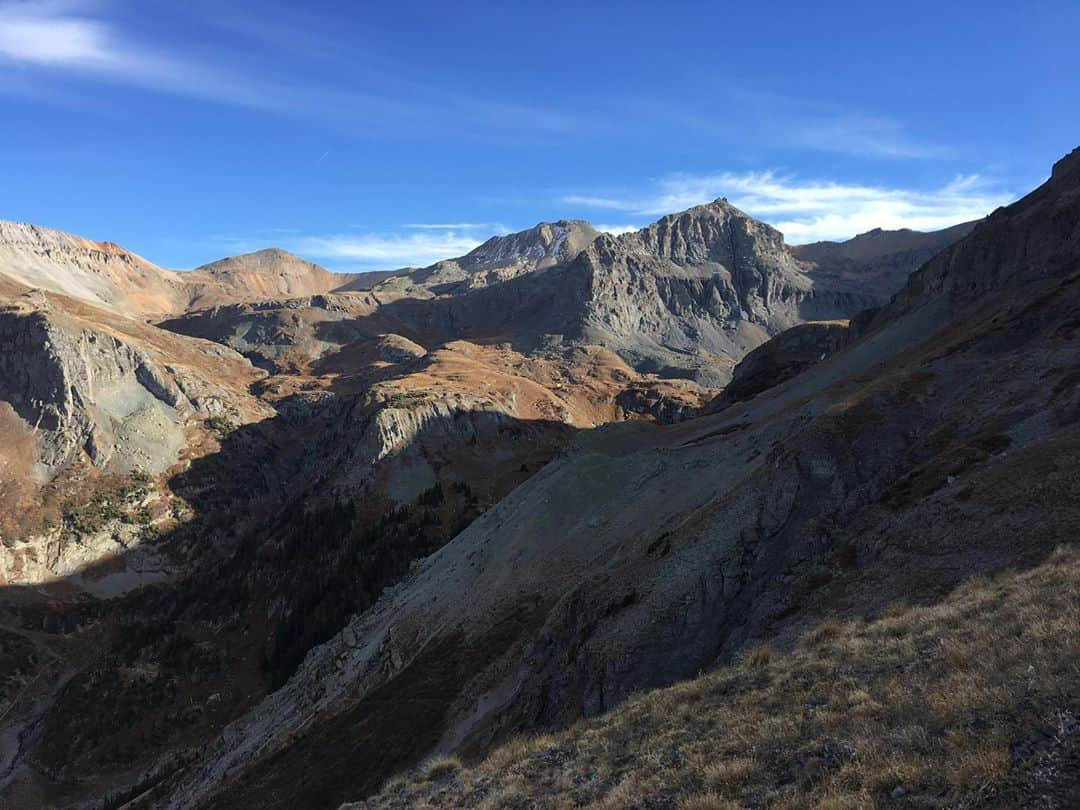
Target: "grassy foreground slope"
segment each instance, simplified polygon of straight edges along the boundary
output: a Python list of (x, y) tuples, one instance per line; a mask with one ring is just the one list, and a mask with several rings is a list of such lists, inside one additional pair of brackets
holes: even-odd
[(1080, 550), (1063, 546), (1037, 567), (969, 581), (938, 603), (921, 607), (897, 603), (874, 619), (822, 623), (784, 653), (757, 646), (734, 664), (666, 689), (639, 694), (605, 715), (578, 724), (561, 733), (517, 738), (471, 768), (444, 757), (388, 784), (381, 794), (356, 807), (485, 807), (736, 808), (744, 806), (850, 808), (885, 806), (936, 807), (1069, 807), (1080, 792)]

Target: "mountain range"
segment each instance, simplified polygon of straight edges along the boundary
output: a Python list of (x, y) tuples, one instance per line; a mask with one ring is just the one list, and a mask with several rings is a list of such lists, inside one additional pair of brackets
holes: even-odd
[[(1058, 162), (1044, 186), (982, 220), (931, 233), (874, 230), (846, 242), (788, 246), (780, 232), (719, 199), (615, 237), (580, 221), (558, 221), (489, 240), (465, 256), (383, 274), (338, 274), (275, 248), (186, 271), (166, 270), (120, 247), (34, 226), (0, 223), (0, 790), (12, 807), (377, 807), (686, 806), (1063, 806), (1080, 793), (1075, 707), (1080, 639), (1059, 617), (1076, 615), (1075, 543), (1080, 531), (1078, 327), (1080, 279), (1080, 149)], [(1001, 651), (993, 667), (957, 634), (957, 621)]]

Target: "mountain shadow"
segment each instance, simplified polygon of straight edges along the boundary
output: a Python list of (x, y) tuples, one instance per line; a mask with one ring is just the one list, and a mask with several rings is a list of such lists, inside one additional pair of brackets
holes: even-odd
[[(193, 758), (207, 739), (289, 679), (310, 649), (339, 633), (351, 616), (370, 607), (384, 591), (405, 577), (415, 561), (434, 552), (564, 448), (574, 430), (563, 423), (517, 420), (499, 412), (460, 412), (420, 421), (408, 444), (377, 458), (368, 443), (377, 413), (356, 397), (331, 397), (318, 404), (284, 401), (276, 418), (232, 429), (220, 438), (220, 451), (197, 459), (169, 481), (170, 488), (190, 506), (190, 518), (152, 542), (171, 561), (175, 577), (108, 599), (95, 599), (63, 580), (46, 586), (10, 586), (0, 589), (3, 670), (9, 673), (7, 735), (14, 743), (4, 762), (5, 794), (14, 802), (32, 799), (50, 805), (97, 799), (102, 807), (117, 806)], [(79, 585), (111, 576), (125, 561), (114, 559), (92, 565), (72, 577)]]

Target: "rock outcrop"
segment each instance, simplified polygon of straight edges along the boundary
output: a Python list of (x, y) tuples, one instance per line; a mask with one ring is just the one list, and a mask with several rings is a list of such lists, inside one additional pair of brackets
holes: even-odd
[(976, 226), (966, 238), (941, 252), (912, 275), (902, 289), (876, 317), (873, 324), (883, 324), (918, 310), (933, 307), (937, 317), (944, 318), (982, 298), (1008, 287), (1035, 283), (1062, 276), (1075, 268), (1080, 237), (1080, 148), (1055, 163), (1050, 181), (1012, 205), (998, 209)]
[(237, 303), (196, 310), (158, 323), (162, 328), (177, 333), (219, 342), (244, 355), (255, 365), (272, 373), (298, 373), (339, 347), (363, 339), (373, 339), (392, 325), (378, 317), (378, 302), (370, 296), (361, 294), (322, 294), (302, 297), (247, 303)]
[[(82, 451), (96, 467), (125, 471), (139, 469), (157, 474), (173, 464), (187, 444), (184, 431), (189, 422), (231, 412), (238, 419), (241, 409), (235, 388), (210, 381), (195, 370), (161, 354), (131, 334), (125, 334), (66, 311), (62, 301), (54, 301), (39, 293), (31, 293), (0, 307), (0, 395), (36, 433), (42, 477), (50, 477)], [(230, 350), (204, 343), (194, 350), (222, 376), (233, 373), (242, 360)]]

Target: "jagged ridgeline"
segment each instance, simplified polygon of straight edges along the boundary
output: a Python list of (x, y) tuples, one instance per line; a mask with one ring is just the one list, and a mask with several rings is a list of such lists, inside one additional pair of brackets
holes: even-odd
[[(1064, 622), (1033, 613), (1044, 588), (1057, 617), (1075, 613), (1069, 545), (1080, 535), (1076, 319), (1080, 252), (1080, 155), (1061, 161), (1044, 187), (984, 220), (935, 233), (873, 231), (847, 242), (788, 247), (779, 232), (719, 199), (615, 238), (577, 220), (548, 223), (490, 240), (460, 258), (379, 275), (339, 275), (278, 249), (231, 258), (188, 272), (167, 271), (118, 247), (26, 225), (0, 224), (0, 551), (4, 722), (0, 796), (13, 806), (196, 807), (480, 806), (708, 802), (788, 806), (883, 804), (900, 784), (877, 744), (902, 737), (903, 794), (955, 805), (1021, 806), (1039, 791), (1046, 757), (1073, 758), (1069, 734), (1033, 736), (1070, 710), (1079, 646)], [(995, 670), (957, 632), (960, 623), (1007, 658), (1027, 649), (1042, 669), (1032, 678), (1011, 658)], [(755, 725), (727, 735), (735, 707), (756, 708)], [(1056, 768), (1045, 790), (1065, 796), (1069, 768)]]

